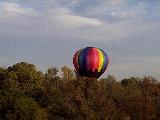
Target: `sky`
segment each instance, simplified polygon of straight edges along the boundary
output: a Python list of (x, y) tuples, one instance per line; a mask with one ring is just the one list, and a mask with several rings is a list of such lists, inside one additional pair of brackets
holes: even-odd
[(127, 77), (136, 76), (142, 77), (146, 75), (149, 76), (149, 75), (159, 79), (160, 77), (160, 4), (160, 0), (0, 0), (0, 66), (6, 67), (22, 61), (28, 62), (36, 65), (37, 69), (45, 72), (49, 67), (54, 66), (60, 67), (66, 65), (73, 69), (72, 58), (75, 52), (80, 49), (88, 46), (92, 46), (100, 48), (106, 52), (111, 60), (108, 68), (102, 77), (106, 77), (109, 73), (119, 79), (122, 79)]

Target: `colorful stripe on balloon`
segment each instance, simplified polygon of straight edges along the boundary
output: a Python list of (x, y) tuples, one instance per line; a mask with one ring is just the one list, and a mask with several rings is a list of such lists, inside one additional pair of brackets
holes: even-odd
[(76, 69), (81, 70), (89, 71), (94, 72), (104, 72), (107, 67), (109, 62), (108, 55), (102, 50), (98, 48), (92, 47), (87, 47), (85, 48), (80, 50), (76, 52), (73, 58), (73, 63)]

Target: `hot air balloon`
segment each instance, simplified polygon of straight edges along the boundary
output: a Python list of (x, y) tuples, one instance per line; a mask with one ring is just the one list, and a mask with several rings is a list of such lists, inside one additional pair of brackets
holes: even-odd
[(97, 78), (97, 79), (104, 73), (107, 68), (109, 63), (109, 59), (107, 54), (102, 50), (98, 48), (92, 47), (88, 47), (81, 49), (76, 52), (73, 58), (73, 63), (77, 73), (79, 74), (77, 75), (84, 76), (92, 78)]

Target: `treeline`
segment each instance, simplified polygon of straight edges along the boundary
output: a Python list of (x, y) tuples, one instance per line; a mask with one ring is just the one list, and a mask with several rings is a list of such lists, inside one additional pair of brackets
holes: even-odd
[(37, 70), (34, 65), (29, 63), (21, 62), (7, 68), (0, 67), (0, 120), (160, 120), (160, 82), (152, 77), (137, 78), (133, 77), (121, 80), (116, 80), (113, 76), (109, 75), (105, 78), (98, 80), (92, 78), (80, 77), (76, 78), (74, 73), (71, 69), (66, 66), (62, 67), (60, 71), (55, 67), (49, 68), (45, 74)]

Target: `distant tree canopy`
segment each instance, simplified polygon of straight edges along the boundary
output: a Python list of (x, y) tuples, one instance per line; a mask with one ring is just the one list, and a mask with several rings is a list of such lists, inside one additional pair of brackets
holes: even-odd
[(73, 80), (75, 77), (73, 73), (73, 69), (72, 71), (69, 67), (65, 66), (64, 66), (61, 68), (62, 74), (62, 79), (67, 80)]
[(80, 77), (81, 76), (76, 77), (73, 71), (68, 66), (63, 66), (60, 70), (56, 67), (49, 67), (45, 74), (36, 69), (35, 65), (25, 62), (21, 62), (7, 68), (0, 67), (0, 119), (3, 120), (159, 120), (160, 116), (160, 82), (152, 77), (146, 77), (142, 78), (136, 77), (132, 77), (121, 80), (116, 80), (115, 76), (109, 75), (105, 78), (98, 80), (94, 78)]

